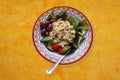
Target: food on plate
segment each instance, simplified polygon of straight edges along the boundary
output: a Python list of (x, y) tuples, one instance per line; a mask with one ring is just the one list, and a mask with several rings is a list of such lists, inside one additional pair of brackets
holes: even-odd
[(75, 37), (75, 30), (72, 25), (71, 26), (69, 21), (57, 20), (59, 21), (53, 22), (52, 26), (53, 24), (53, 28), (51, 32), (50, 33), (51, 38), (52, 36), (53, 42), (54, 43), (58, 43), (58, 46), (59, 44), (62, 48), (67, 45), (68, 45), (73, 42), (73, 40)]
[(40, 31), (43, 38), (41, 40), (50, 51), (54, 51), (60, 53), (58, 54), (62, 55), (66, 54), (69, 50), (69, 53), (66, 55), (74, 53), (75, 51), (79, 46), (81, 42), (85, 39), (85, 35), (88, 30), (88, 26), (87, 22), (83, 19), (79, 19), (78, 17), (67, 14), (67, 11), (65, 10), (61, 10), (59, 13), (55, 14), (54, 11), (47, 15), (49, 16), (46, 17), (46, 21), (42, 22), (40, 22)]

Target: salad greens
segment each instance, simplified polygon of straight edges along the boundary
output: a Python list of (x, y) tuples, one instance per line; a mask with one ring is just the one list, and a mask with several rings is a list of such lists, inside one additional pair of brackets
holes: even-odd
[[(86, 33), (88, 30), (88, 26), (87, 22), (83, 19), (80, 19), (77, 17), (69, 15), (66, 14), (67, 11), (66, 10), (62, 10), (57, 14), (56, 15), (52, 12), (47, 16), (46, 21), (49, 21), (53, 18), (51, 17), (55, 17), (55, 19), (58, 19), (56, 20), (61, 19), (63, 19), (61, 20), (67, 19), (67, 21), (69, 21), (71, 25), (73, 25), (74, 28), (76, 32), (75, 38), (74, 39), (72, 44), (71, 42), (68, 46), (67, 44), (64, 48), (63, 46), (62, 50), (63, 54), (68, 53), (67, 55), (73, 54), (77, 48), (78, 48), (80, 44), (85, 38), (86, 37), (84, 37)], [(41, 42), (45, 43), (46, 47), (51, 51), (54, 51), (53, 46), (52, 48), (53, 41), (52, 41), (50, 36), (49, 35), (44, 37), (41, 39)], [(54, 45), (54, 47), (56, 46), (59, 47), (57, 45)]]
[(71, 24), (71, 26), (72, 24), (75, 30), (78, 26), (80, 22), (79, 18), (77, 17), (73, 17), (71, 16), (68, 20)]
[(50, 41), (51, 39), (51, 37), (49, 36), (47, 36), (43, 38), (42, 37), (41, 42), (45, 43)]
[(88, 29), (88, 25), (85, 20), (81, 20), (77, 17), (73, 17), (71, 16), (68, 20), (71, 24), (72, 26), (73, 24), (75, 31), (76, 29), (76, 36), (73, 43), (74, 48), (78, 48), (79, 45), (82, 40), (84, 40), (84, 36)]
[(64, 53), (69, 50), (71, 46), (67, 46), (63, 47), (62, 52), (63, 50), (63, 54)]
[(62, 18), (63, 20), (66, 16), (66, 10), (61, 10), (60, 13), (59, 13), (56, 15), (54, 15), (58, 18), (56, 19)]
[(54, 15), (52, 11), (48, 16), (47, 15), (46, 21), (50, 20), (53, 16)]
[(54, 49), (52, 47), (52, 40), (50, 40), (47, 45), (47, 47), (50, 51), (54, 51)]

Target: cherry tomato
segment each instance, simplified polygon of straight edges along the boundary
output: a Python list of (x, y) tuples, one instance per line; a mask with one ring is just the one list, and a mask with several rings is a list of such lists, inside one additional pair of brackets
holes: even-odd
[(63, 53), (62, 49), (60, 47), (57, 52), (62, 55)]
[(53, 44), (52, 47), (56, 52), (60, 47), (58, 44)]

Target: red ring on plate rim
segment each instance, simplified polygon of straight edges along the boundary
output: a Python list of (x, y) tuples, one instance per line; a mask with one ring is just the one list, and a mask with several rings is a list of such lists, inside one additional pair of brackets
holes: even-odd
[(34, 37), (34, 32), (35, 26), (37, 22), (42, 15), (48, 11), (53, 9), (56, 8), (69, 8), (73, 9), (77, 11), (81, 14), (83, 14), (81, 15), (85, 17), (84, 18), (88, 21), (91, 31), (91, 41), (89, 46), (87, 50), (84, 54), (85, 55), (83, 55), (78, 59), (74, 61), (66, 63), (60, 63), (61, 65), (65, 65), (74, 63), (78, 61), (84, 57), (88, 52), (90, 49), (92, 45), (93, 39), (93, 31), (92, 26), (90, 22), (86, 16), (80, 11), (72, 7), (66, 6), (56, 6), (54, 7), (49, 9), (42, 13), (37, 19), (34, 25), (32, 32), (32, 37), (33, 43), (35, 47), (35, 48), (40, 55), (45, 59), (50, 62), (55, 63), (55, 62), (50, 60), (43, 56), (39, 50), (37, 48), (35, 44)]

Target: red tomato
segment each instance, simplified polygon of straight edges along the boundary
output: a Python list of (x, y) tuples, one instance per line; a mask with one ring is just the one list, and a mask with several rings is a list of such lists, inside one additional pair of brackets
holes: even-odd
[(59, 48), (57, 52), (62, 55), (63, 53), (61, 48)]
[(52, 48), (57, 51), (60, 47), (58, 44), (54, 44), (53, 43)]

